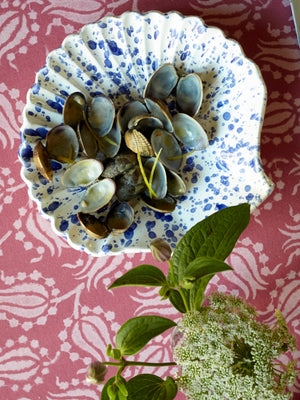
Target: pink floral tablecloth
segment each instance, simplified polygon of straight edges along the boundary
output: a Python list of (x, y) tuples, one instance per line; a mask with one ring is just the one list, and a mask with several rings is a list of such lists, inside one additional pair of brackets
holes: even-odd
[[(96, 21), (106, 15), (118, 15), (129, 10), (143, 12), (154, 10), (165, 12), (175, 10), (185, 15), (195, 15), (203, 18), (206, 24), (220, 27), (227, 36), (239, 42), (248, 58), (252, 59), (260, 68), (269, 93), (261, 138), (261, 158), (266, 173), (275, 185), (274, 191), (252, 214), (250, 223), (228, 260), (234, 271), (215, 276), (208, 288), (208, 292), (216, 289), (240, 295), (256, 306), (260, 315), (267, 321), (272, 321), (275, 308), (281, 309), (292, 332), (297, 338), (298, 350), (296, 355), (300, 369), (300, 114), (300, 51), (288, 0), (128, 0), (0, 0), (0, 251), (0, 397), (4, 400), (79, 400), (98, 399), (102, 388), (87, 383), (85, 377), (88, 364), (95, 359), (104, 359), (108, 342), (113, 344), (116, 332), (127, 319), (136, 316), (156, 313), (175, 320), (180, 317), (167, 301), (160, 301), (157, 289), (135, 288), (106, 291), (109, 284), (127, 270), (142, 263), (158, 264), (149, 253), (109, 256), (97, 258), (71, 248), (64, 239), (54, 233), (49, 222), (41, 216), (35, 203), (29, 198), (27, 188), (20, 176), (21, 163), (18, 159), (19, 135), (27, 91), (33, 85), (36, 72), (44, 65), (47, 54), (60, 46), (65, 36), (78, 30), (85, 24)], [(168, 336), (158, 336), (139, 354), (139, 360), (168, 361), (172, 359)], [(151, 369), (143, 368), (142, 372), (153, 372), (162, 376), (172, 373), (172, 368)], [(293, 388), (293, 400), (300, 399), (300, 379)], [(127, 375), (132, 377), (138, 370), (133, 368)], [(167, 264), (162, 264), (163, 271), (167, 272)], [(184, 395), (180, 393), (177, 398), (184, 399)]]

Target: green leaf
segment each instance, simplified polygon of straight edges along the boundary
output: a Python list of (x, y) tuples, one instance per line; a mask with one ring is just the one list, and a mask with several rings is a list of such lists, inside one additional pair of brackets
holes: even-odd
[(205, 299), (205, 290), (208, 283), (213, 276), (215, 274), (210, 274), (212, 275), (207, 275), (202, 278), (198, 279), (194, 284), (192, 289), (190, 290), (188, 295), (190, 307), (190, 309), (195, 310), (200, 310)]
[(213, 257), (201, 256), (193, 260), (187, 267), (184, 273), (184, 281), (188, 280), (193, 282), (194, 281), (207, 275), (213, 274), (224, 271), (233, 269), (226, 263), (220, 260)]
[(225, 208), (209, 216), (192, 227), (183, 237), (178, 244), (173, 253), (171, 261), (169, 259), (170, 269), (167, 280), (171, 286), (179, 286), (185, 276), (185, 272), (190, 263), (199, 257), (204, 256), (212, 257), (224, 261), (229, 255), (236, 243), (240, 235), (247, 226), (250, 219), (250, 208), (249, 204), (245, 203), (240, 205)]
[[(169, 294), (169, 300), (175, 309), (176, 308), (179, 312), (184, 313), (189, 310), (186, 309), (186, 308), (182, 298), (178, 290), (172, 289), (170, 289)], [(184, 293), (187, 292), (186, 290), (182, 289), (183, 294)], [(188, 297), (188, 294), (187, 295)]]
[(115, 376), (112, 377), (108, 380), (107, 381), (104, 386), (102, 390), (100, 399), (103, 400), (110, 400), (110, 398), (107, 392), (108, 387), (109, 387), (114, 384), (115, 380)]
[(114, 359), (115, 360), (121, 360), (122, 358), (122, 357), (121, 353), (119, 349), (114, 349), (110, 343), (107, 347), (106, 353), (108, 357), (110, 357)]
[(162, 333), (166, 330), (176, 325), (177, 324), (173, 321), (164, 317), (148, 315), (150, 316), (141, 316), (130, 319), (122, 325), (118, 332), (116, 336), (116, 344), (117, 348), (121, 351), (122, 355), (131, 355), (135, 354), (141, 350), (151, 339), (158, 335)]
[(127, 400), (128, 391), (127, 388), (127, 383), (125, 379), (121, 376), (117, 378), (114, 376), (107, 381), (102, 390), (100, 399), (103, 400)]
[(116, 280), (108, 289), (112, 289), (117, 287), (130, 286), (163, 286), (166, 282), (166, 278), (162, 271), (158, 268), (152, 265), (144, 264), (132, 269)]
[(128, 396), (128, 400), (171, 400), (175, 398), (178, 390), (176, 382), (171, 377), (167, 377), (165, 382), (162, 378), (155, 375), (147, 374), (142, 374), (134, 377), (127, 382)]

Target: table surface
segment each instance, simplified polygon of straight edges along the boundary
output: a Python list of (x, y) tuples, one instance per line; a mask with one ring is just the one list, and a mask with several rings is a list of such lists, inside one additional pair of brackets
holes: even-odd
[[(238, 41), (247, 56), (259, 66), (267, 87), (268, 98), (261, 138), (261, 158), (266, 173), (275, 185), (274, 191), (252, 214), (249, 226), (242, 235), (228, 261), (235, 270), (213, 278), (207, 292), (217, 289), (240, 295), (256, 306), (260, 315), (270, 320), (275, 308), (281, 309), (300, 347), (300, 209), (299, 205), (300, 185), (300, 52), (288, 0), (168, 0), (101, 0), (0, 0), (0, 152), (0, 260), (1, 264), (0, 285), (0, 394), (2, 399), (52, 399), (97, 399), (102, 388), (85, 383), (86, 368), (91, 361), (105, 358), (106, 345), (114, 342), (115, 333), (128, 318), (153, 313), (177, 320), (180, 316), (166, 301), (160, 302), (156, 290), (145, 288), (122, 288), (117, 291), (106, 291), (109, 284), (122, 273), (142, 263), (155, 264), (167, 272), (167, 264), (154, 261), (149, 253), (100, 257), (93, 257), (72, 248), (52, 231), (50, 223), (39, 214), (36, 204), (29, 198), (27, 188), (20, 176), (21, 163), (18, 159), (19, 133), (28, 89), (33, 85), (36, 72), (44, 65), (47, 54), (60, 46), (65, 36), (79, 30), (84, 24), (95, 21), (106, 15), (118, 15), (129, 10), (141, 12), (156, 10), (164, 12), (176, 10), (185, 15), (199, 15), (208, 25), (220, 27), (228, 37)], [(169, 361), (172, 357), (168, 338), (159, 336), (139, 356), (139, 360)], [(162, 376), (172, 373), (172, 369), (151, 370), (143, 368), (142, 372), (153, 372)], [(293, 388), (294, 400), (300, 399), (300, 379)], [(296, 354), (300, 368), (300, 349)], [(136, 369), (129, 372), (128, 377), (136, 373)], [(186, 398), (180, 392), (178, 399)]]

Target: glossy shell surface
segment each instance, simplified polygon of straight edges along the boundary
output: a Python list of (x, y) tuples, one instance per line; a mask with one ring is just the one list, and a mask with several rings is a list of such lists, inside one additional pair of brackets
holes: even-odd
[[(187, 17), (175, 12), (163, 14), (154, 11), (145, 14), (127, 12), (118, 17), (106, 16), (96, 23), (83, 26), (79, 33), (67, 36), (61, 46), (50, 53), (43, 68), (37, 73), (35, 82), (29, 90), (23, 117), (24, 122), (21, 129), (22, 142), (19, 151), (19, 157), (22, 163), (21, 174), (29, 189), (29, 193), (43, 215), (50, 220), (56, 233), (62, 236), (75, 248), (96, 256), (126, 252), (149, 251), (149, 244), (154, 237), (162, 236), (174, 248), (184, 233), (196, 223), (221, 208), (244, 202), (250, 203), (253, 211), (271, 192), (274, 186), (264, 173), (260, 159), (260, 135), (266, 100), (266, 90), (260, 72), (254, 62), (248, 59), (237, 42), (226, 38), (219, 28), (206, 26), (200, 18), (192, 16)], [(175, 210), (170, 214), (157, 213), (140, 202), (135, 205), (135, 220), (127, 232), (118, 236), (96, 239), (90, 238), (82, 228), (77, 218), (77, 212), (83, 196), (82, 190), (65, 188), (60, 181), (67, 164), (52, 161), (53, 173), (53, 182), (48, 182), (37, 170), (33, 161), (33, 149), (38, 140), (44, 141), (48, 130), (63, 122), (62, 111), (67, 94), (80, 91), (86, 96), (88, 103), (94, 95), (103, 94), (111, 98), (117, 109), (130, 100), (142, 98), (148, 79), (157, 68), (164, 63), (172, 63), (181, 74), (195, 72), (200, 75), (203, 86), (203, 101), (200, 109), (195, 117), (207, 133), (209, 145), (204, 151), (197, 151), (183, 160), (179, 173), (183, 178), (188, 192), (177, 202)]]
[(85, 187), (89, 185), (95, 181), (102, 173), (104, 168), (102, 163), (97, 160), (93, 159), (83, 159), (73, 164), (67, 168), (62, 177), (61, 181), (64, 186), (69, 187), (76, 187), (80, 186)]
[(92, 213), (96, 211), (101, 209), (109, 203), (115, 194), (116, 188), (115, 182), (109, 178), (105, 178), (99, 181), (98, 181), (87, 187), (86, 192), (85, 192), (79, 207), (81, 212), (88, 213)]

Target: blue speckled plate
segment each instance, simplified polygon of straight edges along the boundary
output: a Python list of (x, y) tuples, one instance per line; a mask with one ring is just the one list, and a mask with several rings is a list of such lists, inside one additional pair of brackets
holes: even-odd
[[(185, 17), (175, 12), (164, 14), (153, 12), (143, 14), (128, 12), (118, 17), (105, 17), (98, 22), (84, 26), (78, 34), (67, 36), (59, 48), (50, 53), (43, 68), (37, 73), (35, 83), (29, 91), (24, 112), (24, 121), (21, 131), (22, 142), (18, 153), (22, 164), (21, 175), (28, 186), (30, 196), (37, 204), (42, 214), (50, 220), (54, 230), (67, 239), (71, 246), (97, 256), (122, 252), (148, 251), (150, 241), (156, 237), (163, 237), (174, 247), (186, 231), (201, 219), (222, 208), (244, 202), (250, 203), (253, 211), (269, 195), (274, 186), (264, 173), (260, 161), (260, 135), (266, 100), (266, 91), (260, 72), (255, 64), (246, 58), (241, 48), (235, 41), (225, 38), (221, 30), (207, 26), (197, 17)], [(202, 78), (204, 89), (203, 103), (197, 118), (207, 132), (210, 144), (206, 150), (194, 153), (185, 160), (180, 172), (186, 182), (188, 191), (180, 200), (174, 212), (167, 214), (158, 213), (138, 202), (135, 208), (135, 222), (125, 234), (101, 240), (90, 238), (81, 228), (76, 215), (83, 191), (64, 188), (60, 181), (65, 166), (53, 161), (54, 179), (52, 183), (46, 181), (38, 172), (33, 161), (33, 147), (38, 139), (44, 139), (48, 130), (55, 125), (62, 122), (62, 110), (67, 94), (80, 90), (87, 96), (104, 93), (110, 96), (117, 107), (131, 99), (141, 99), (146, 82), (153, 71), (160, 65), (171, 61), (180, 72), (198, 72)]]

